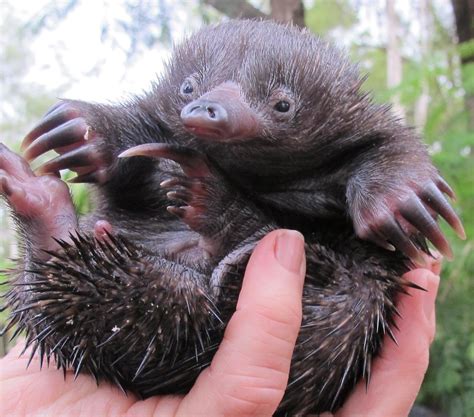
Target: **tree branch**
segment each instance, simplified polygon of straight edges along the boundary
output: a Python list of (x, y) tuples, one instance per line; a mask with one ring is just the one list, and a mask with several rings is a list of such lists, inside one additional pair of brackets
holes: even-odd
[(305, 27), (304, 16), (304, 6), (302, 0), (270, 0), (271, 10), (271, 18), (279, 22), (283, 23), (287, 23), (292, 22), (296, 25), (301, 27)]
[(270, 17), (244, 0), (203, 0), (204, 3), (209, 5), (213, 7), (220, 12), (232, 18), (252, 19), (255, 18), (266, 18)]

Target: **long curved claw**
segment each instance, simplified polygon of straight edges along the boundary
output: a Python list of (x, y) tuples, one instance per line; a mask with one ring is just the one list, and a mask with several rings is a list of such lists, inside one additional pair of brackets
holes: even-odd
[(168, 188), (173, 188), (177, 186), (188, 187), (190, 186), (190, 181), (188, 178), (180, 177), (182, 178), (177, 177), (173, 177), (162, 181), (160, 184), (160, 187), (165, 189)]
[(79, 183), (100, 184), (105, 183), (108, 177), (107, 169), (97, 169), (93, 166), (90, 166), (91, 171), (79, 175), (66, 181), (69, 183), (73, 183), (74, 184)]
[(442, 193), (442, 191), (450, 195), (446, 190), (445, 185), (450, 189), (453, 197), (455, 195), (450, 188), (443, 180), (444, 185), (443, 186), (431, 184), (424, 188), (424, 189), (420, 196), (425, 203), (436, 212), (443, 217), (461, 239), (465, 240), (466, 235), (460, 219)]
[(429, 212), (416, 195), (413, 195), (400, 209), (400, 213), (408, 222), (422, 233), (427, 239), (431, 241), (434, 245), (447, 259), (451, 260), (453, 257), (453, 253), (449, 244), (439, 227), (435, 219), (431, 216)]
[(35, 140), (49, 131), (70, 120), (80, 116), (80, 112), (76, 109), (65, 102), (60, 102), (47, 112), (44, 118), (27, 134), (22, 143), (21, 148), (22, 150), (27, 148)]
[(192, 189), (198, 189), (199, 183), (187, 177), (175, 177), (163, 181), (160, 183), (160, 187), (165, 190), (170, 190), (166, 192), (167, 199), (178, 202), (185, 204), (190, 204), (193, 199)]
[(368, 229), (364, 235), (364, 239), (366, 239), (387, 250), (392, 252), (396, 250), (395, 246), (391, 244), (382, 236), (375, 230), (371, 229), (371, 230)]
[(440, 176), (437, 177), (436, 183), (437, 187), (444, 193), (448, 195), (451, 199), (455, 200), (456, 198), (455, 192), (452, 189), (446, 181)]
[(144, 144), (133, 147), (121, 153), (118, 157), (123, 158), (137, 156), (155, 157), (162, 158), (171, 159), (181, 164), (189, 164), (192, 158), (196, 156), (197, 152), (188, 148), (162, 143), (151, 143), (149, 144)]
[(178, 191), (169, 191), (166, 195), (168, 199), (182, 202), (187, 204), (188, 203), (192, 200), (192, 196), (190, 192)]
[(408, 178), (397, 186), (365, 201), (361, 192), (361, 199), (357, 198), (351, 208), (355, 231), (360, 238), (369, 240), (388, 250), (387, 243), (392, 244), (417, 264), (424, 265), (424, 253), (430, 254), (427, 244), (429, 240), (447, 259), (452, 259), (453, 253), (451, 248), (438, 223), (438, 216), (443, 217), (456, 232), (461, 239), (465, 239), (465, 233), (461, 221), (448, 201), (447, 196), (455, 199), (455, 194), (449, 185), (436, 173), (429, 171), (427, 177), (423, 174), (419, 174), (417, 178)]
[(396, 220), (392, 217), (388, 217), (385, 222), (381, 225), (380, 230), (382, 234), (386, 237), (388, 241), (392, 243), (395, 247), (405, 253), (408, 257), (414, 261), (419, 264), (424, 264), (425, 260), (421, 252), (414, 244), (406, 234)]
[(59, 98), (58, 101), (47, 110), (44, 116), (45, 117), (57, 110), (60, 107), (64, 106), (66, 103), (66, 102)]
[(171, 214), (176, 216), (187, 224), (193, 229), (198, 228), (200, 223), (200, 216), (197, 209), (192, 206), (186, 205), (181, 206), (170, 206), (166, 207), (167, 211)]
[(94, 166), (98, 159), (100, 159), (100, 155), (93, 144), (88, 144), (72, 150), (71, 151), (57, 157), (52, 160), (45, 163), (37, 169), (38, 174), (42, 175), (46, 173), (55, 172), (66, 169), (77, 167)]
[(168, 206), (166, 208), (168, 212), (177, 216), (177, 217), (184, 218), (189, 210), (190, 210), (190, 207), (188, 206), (179, 206), (181, 207), (173, 206)]
[(76, 118), (47, 131), (33, 141), (24, 151), (24, 156), (26, 160), (31, 161), (40, 155), (54, 149), (83, 142), (85, 142), (85, 137), (88, 127), (85, 120), (82, 118)]
[(136, 146), (121, 153), (118, 157), (123, 158), (137, 156), (141, 156), (163, 158), (172, 160), (178, 163), (187, 175), (204, 176), (209, 175), (209, 170), (206, 164), (203, 160), (203, 156), (197, 152), (189, 148), (179, 146), (160, 143), (155, 143), (151, 144), (145, 144)]

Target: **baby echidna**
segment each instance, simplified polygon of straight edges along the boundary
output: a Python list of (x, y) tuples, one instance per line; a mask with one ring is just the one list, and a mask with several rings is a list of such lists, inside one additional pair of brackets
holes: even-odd
[[(65, 100), (54, 106), (24, 140), (24, 159), (0, 146), (0, 192), (10, 205), (18, 224), (24, 254), (11, 278), (12, 288), (6, 297), (12, 310), (10, 326), (26, 332), (28, 345), (43, 359), (107, 380), (145, 396), (187, 392), (214, 355), (236, 303), (247, 259), (261, 236), (279, 227), (299, 229), (306, 238), (307, 273), (303, 297), (303, 322), (293, 357), (288, 387), (277, 415), (337, 410), (359, 379), (369, 380), (372, 358), (378, 354), (385, 333), (392, 337), (397, 295), (411, 285), (400, 278), (427, 250), (425, 237), (449, 258), (451, 250), (436, 221), (438, 213), (463, 237), (462, 224), (443, 195), (455, 195), (433, 166), (419, 138), (392, 115), (388, 107), (374, 104), (368, 95), (359, 91), (362, 81), (356, 69), (339, 52), (306, 31), (270, 22), (231, 21), (201, 30), (177, 47), (164, 75), (153, 86), (150, 92), (115, 106)], [(39, 167), (39, 174), (55, 173), (67, 167), (77, 172), (76, 182), (94, 183), (95, 210), (78, 222), (66, 185), (53, 175), (35, 176), (26, 163), (54, 148), (61, 155)]]

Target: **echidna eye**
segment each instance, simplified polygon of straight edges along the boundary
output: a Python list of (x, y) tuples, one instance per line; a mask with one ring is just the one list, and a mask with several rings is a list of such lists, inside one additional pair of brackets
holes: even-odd
[(273, 108), (279, 112), (280, 112), (284, 113), (289, 111), (290, 109), (290, 103), (286, 101), (282, 100), (282, 101), (277, 102)]
[(188, 80), (186, 80), (181, 86), (180, 91), (181, 89), (181, 93), (186, 94), (191, 94), (193, 91), (194, 90), (192, 85), (190, 81)]

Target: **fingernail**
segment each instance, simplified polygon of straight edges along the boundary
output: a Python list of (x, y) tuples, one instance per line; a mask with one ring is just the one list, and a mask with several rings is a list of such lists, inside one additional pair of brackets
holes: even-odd
[(287, 270), (298, 273), (300, 270), (304, 255), (304, 237), (300, 232), (293, 230), (282, 230), (277, 237), (275, 245), (275, 255), (279, 263)]

